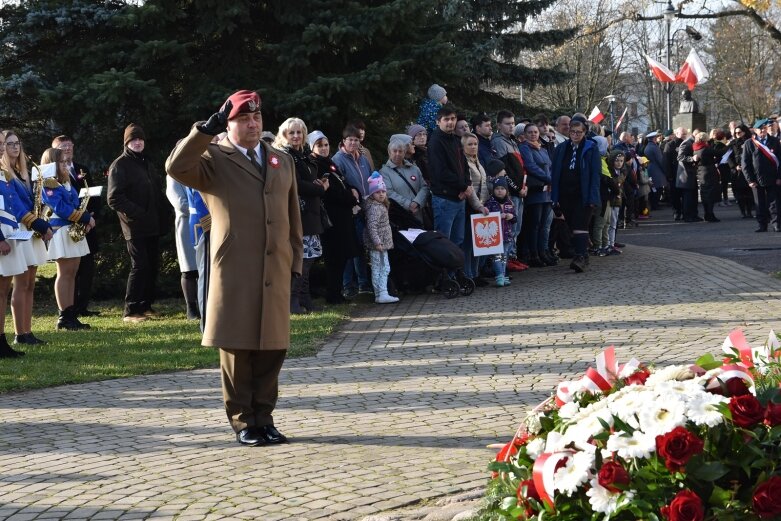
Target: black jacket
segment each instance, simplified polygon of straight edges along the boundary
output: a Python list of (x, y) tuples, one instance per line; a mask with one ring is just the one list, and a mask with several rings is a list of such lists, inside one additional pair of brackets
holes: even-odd
[(294, 160), (295, 166), (303, 234), (308, 235), (320, 234), (324, 231), (321, 218), (321, 198), (326, 192), (322, 186), (314, 182), (318, 177), (318, 168), (313, 158), (304, 152), (286, 146), (285, 151), (289, 153)]
[(163, 196), (161, 184), (163, 180), (156, 173), (146, 156), (132, 152), (126, 148), (124, 152), (113, 162), (109, 168), (107, 200), (109, 207), (117, 212), (125, 240), (157, 236), (163, 233), (160, 221), (161, 204)]
[[(779, 177), (779, 169), (776, 163), (766, 157), (752, 139), (746, 140), (743, 148), (742, 167), (743, 173), (747, 181), (750, 183), (754, 182), (763, 187), (774, 186)], [(781, 146), (778, 139), (772, 136), (768, 135), (766, 145), (777, 158), (781, 158)]]
[(312, 156), (317, 166), (318, 178), (328, 177), (329, 183), (329, 188), (323, 196), (324, 207), (333, 226), (321, 234), (321, 238), (324, 250), (324, 255), (328, 256), (333, 251), (337, 251), (346, 258), (358, 257), (362, 252), (362, 245), (358, 242), (355, 230), (353, 208), (361, 203), (352, 193), (352, 187), (346, 182), (345, 178), (331, 159), (327, 157), (317, 156)]
[(665, 174), (668, 182), (674, 185), (677, 174), (677, 168), (678, 164), (677, 157), (677, 150), (683, 140), (679, 138), (672, 138), (666, 142), (663, 151)]
[(427, 146), (428, 165), (431, 188), (431, 193), (436, 196), (455, 201), (459, 200), (459, 194), (465, 191), (471, 185), (471, 181), (460, 139), (456, 134), (446, 134), (436, 127)]

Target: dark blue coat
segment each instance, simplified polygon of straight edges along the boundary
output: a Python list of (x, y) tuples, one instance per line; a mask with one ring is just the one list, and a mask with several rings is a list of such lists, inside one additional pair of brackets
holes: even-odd
[[(592, 140), (584, 139), (581, 143), (584, 147), (581, 156), (581, 173), (580, 178), (582, 202), (584, 206), (589, 205), (601, 206), (600, 193), (601, 158), (597, 145)], [(554, 203), (559, 203), (561, 170), (564, 163), (564, 156), (569, 140), (558, 145), (554, 152), (552, 171), (552, 187), (551, 198)]]

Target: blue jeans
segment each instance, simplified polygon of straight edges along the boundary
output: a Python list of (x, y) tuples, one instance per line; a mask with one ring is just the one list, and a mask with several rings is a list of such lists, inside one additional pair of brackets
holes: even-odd
[(513, 226), (512, 231), (513, 235), (509, 252), (507, 254), (509, 258), (517, 258), (517, 239), (520, 234), (522, 225), (524, 206), (524, 201), (522, 198), (515, 196), (511, 196), (511, 199), (515, 208), (516, 214), (516, 222)]
[(456, 246), (461, 247), (464, 241), (465, 227), (465, 201), (454, 201), (436, 196), (432, 196), (432, 207), (434, 215), (434, 225), (435, 229), (450, 239)]

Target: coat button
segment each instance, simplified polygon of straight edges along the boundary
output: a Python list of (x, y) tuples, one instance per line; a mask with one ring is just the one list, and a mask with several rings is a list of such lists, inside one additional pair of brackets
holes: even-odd
[(272, 284), (271, 283), (270, 281), (266, 281), (265, 284), (266, 287), (268, 287)]
[(267, 224), (272, 224), (272, 220), (271, 219), (267, 219)]

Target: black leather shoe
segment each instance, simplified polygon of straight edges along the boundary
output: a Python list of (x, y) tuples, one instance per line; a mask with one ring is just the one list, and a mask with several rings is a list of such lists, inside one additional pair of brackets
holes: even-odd
[(257, 446), (266, 444), (267, 441), (261, 429), (257, 427), (248, 427), (236, 433), (236, 439), (240, 444), (250, 446)]
[(258, 430), (264, 439), (265, 443), (272, 444), (278, 444), (287, 443), (288, 439), (283, 435), (272, 425), (266, 425), (264, 426), (258, 427)]

